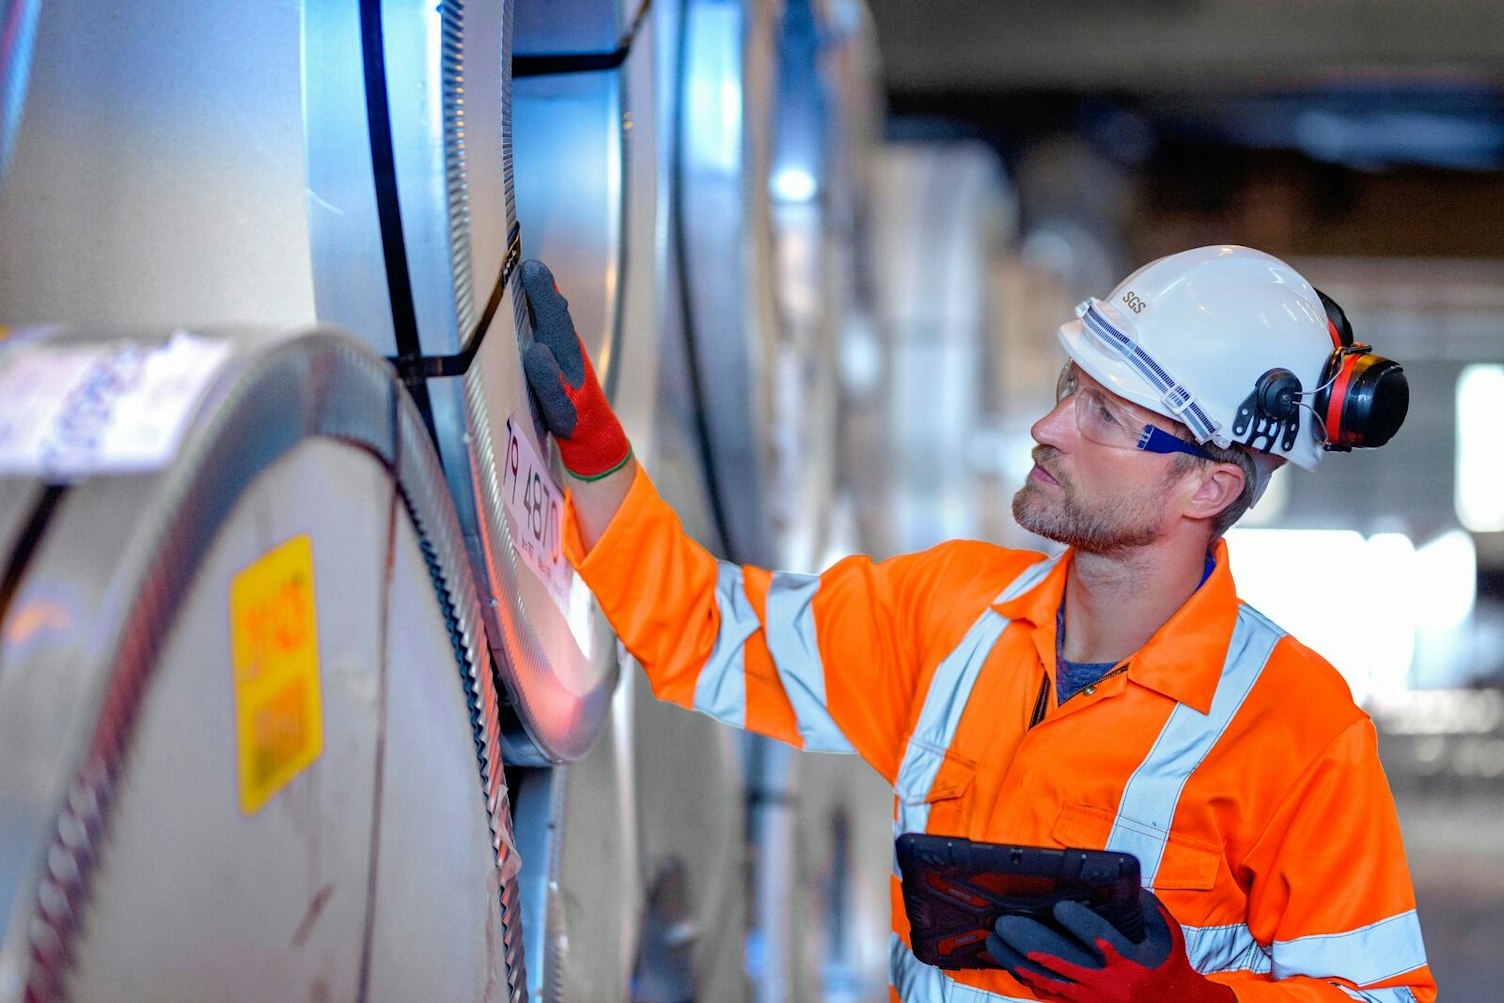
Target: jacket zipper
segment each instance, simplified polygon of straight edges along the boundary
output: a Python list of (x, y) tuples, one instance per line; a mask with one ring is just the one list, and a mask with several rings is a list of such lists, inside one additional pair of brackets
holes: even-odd
[(1048, 696), (1049, 678), (1048, 674), (1044, 672), (1029, 725), (1030, 730), (1043, 720), (1048, 706)]
[[(1049, 678), (1046, 672), (1042, 679), (1029, 725), (1030, 730), (1043, 720), (1046, 714), (1048, 706), (1048, 696)], [(1093, 687), (1116, 675), (1127, 671), (1129, 665), (1125, 663), (1108, 672), (1091, 684)], [(1081, 690), (1069, 697), (1068, 701), (1086, 690)]]

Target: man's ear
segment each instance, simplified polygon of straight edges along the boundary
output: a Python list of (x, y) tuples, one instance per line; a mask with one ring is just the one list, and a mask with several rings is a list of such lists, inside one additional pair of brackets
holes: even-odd
[(1187, 502), (1185, 513), (1190, 518), (1214, 518), (1239, 498), (1246, 483), (1245, 472), (1235, 463), (1214, 463), (1195, 469), (1192, 473), (1196, 480), (1193, 490)]

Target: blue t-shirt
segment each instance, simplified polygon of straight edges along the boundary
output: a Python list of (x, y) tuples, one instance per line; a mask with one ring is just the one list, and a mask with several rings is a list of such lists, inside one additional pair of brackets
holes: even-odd
[(1082, 663), (1072, 662), (1060, 657), (1057, 661), (1057, 703), (1062, 704), (1086, 687), (1098, 681), (1115, 667), (1116, 662), (1093, 663)]
[[(1088, 686), (1100, 680), (1116, 666), (1117, 662), (1082, 663), (1065, 660), (1061, 654), (1064, 632), (1064, 595), (1057, 613), (1057, 704), (1062, 704)], [(1209, 577), (1215, 565), (1212, 557), (1208, 555), (1199, 588)]]

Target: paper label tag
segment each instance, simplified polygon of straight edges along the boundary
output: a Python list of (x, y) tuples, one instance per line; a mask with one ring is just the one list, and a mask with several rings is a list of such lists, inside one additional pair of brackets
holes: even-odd
[(240, 808), (245, 815), (252, 816), (321, 754), (323, 741), (316, 609), (311, 541), (305, 533), (273, 549), (238, 573), (231, 581), (229, 600), (238, 761)]
[(128, 341), (99, 344), (18, 344), (0, 357), (0, 475), (71, 477), (99, 473), (131, 473), (161, 468), (174, 456), (202, 394), (231, 350), (230, 343), (178, 331), (165, 343), (149, 345)]
[(575, 641), (587, 658), (592, 657), (591, 594), (563, 557), (561, 544), (564, 508), (563, 493), (553, 481), (551, 472), (528, 437), (520, 433), (513, 415), (506, 422), (507, 436), (501, 481), (501, 494), (516, 550), (523, 562), (542, 583), (567, 622)]

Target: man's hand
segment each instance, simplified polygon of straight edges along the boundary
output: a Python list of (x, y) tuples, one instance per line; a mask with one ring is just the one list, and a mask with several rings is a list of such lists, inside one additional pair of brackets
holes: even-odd
[(521, 284), (532, 319), (534, 341), (522, 355), (527, 382), (539, 402), (545, 423), (557, 443), (564, 466), (574, 477), (588, 481), (598, 480), (626, 465), (632, 450), (619, 421), (609, 405), (573, 325), (568, 306), (548, 268), (538, 260), (526, 260), (521, 267)]
[(1141, 889), (1141, 902), (1146, 922), (1146, 936), (1136, 945), (1090, 908), (1075, 902), (1059, 902), (1054, 908), (1054, 918), (1071, 936), (1066, 936), (1029, 917), (1006, 916), (999, 919), (985, 946), (994, 959), (1042, 999), (1078, 1003), (1145, 1003), (1174, 1000), (1178, 1003), (1234, 1003), (1236, 997), (1229, 987), (1210, 982), (1190, 966), (1180, 925), (1151, 892)]

